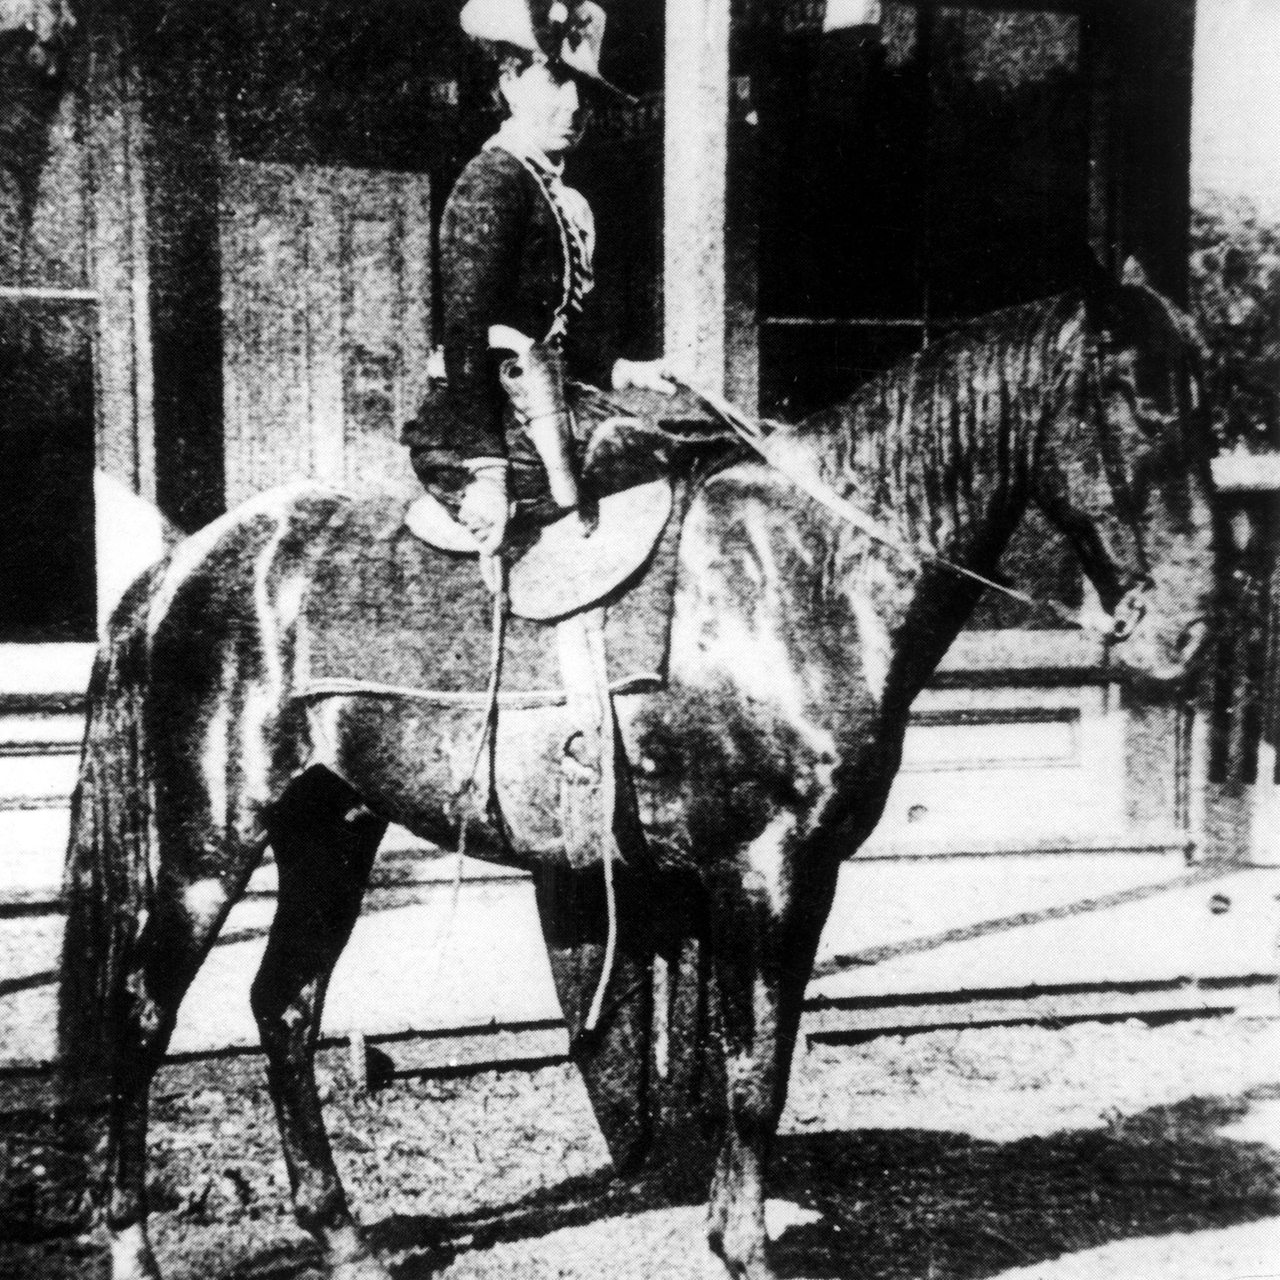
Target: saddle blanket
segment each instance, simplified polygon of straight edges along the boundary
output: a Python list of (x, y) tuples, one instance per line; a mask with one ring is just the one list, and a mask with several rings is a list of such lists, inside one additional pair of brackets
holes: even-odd
[[(405, 496), (381, 495), (351, 501), (327, 528), (325, 548), (314, 548), (316, 569), (302, 612), (295, 687), (298, 696), (351, 692), (397, 692), (446, 701), (483, 699), (490, 680), (494, 597), (481, 578), (478, 558), (433, 549), (404, 526)], [(606, 600), (605, 634), (611, 687), (616, 690), (658, 687), (665, 681), (682, 502), (678, 504), (649, 560), (634, 580)], [(504, 698), (557, 701), (564, 695), (554, 625), (507, 616), (500, 689)]]

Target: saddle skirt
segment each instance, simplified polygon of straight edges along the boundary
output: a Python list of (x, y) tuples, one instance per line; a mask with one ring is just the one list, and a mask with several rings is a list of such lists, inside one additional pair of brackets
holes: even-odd
[[(577, 520), (562, 519), (541, 527), (532, 543), (519, 546), (506, 571), (510, 612), (519, 617), (540, 621), (555, 621), (597, 604), (630, 579), (646, 564), (671, 515), (673, 494), (670, 482), (663, 477), (607, 495), (598, 503), (596, 524), (585, 537)], [(451, 516), (445, 505), (429, 492), (420, 496), (409, 508), (404, 519), (411, 532), (438, 550), (476, 556), (479, 550), (474, 535)], [(490, 587), (494, 587), (490, 565), (482, 560), (480, 568)]]
[[(388, 494), (356, 499), (343, 506), (324, 532), (325, 546), (309, 548), (315, 569), (301, 615), (294, 687), (300, 697), (329, 693), (400, 693), (448, 702), (482, 700), (490, 678), (494, 595), (483, 579), (479, 556), (431, 546), (406, 525), (406, 497)], [(595, 604), (604, 605), (609, 686), (615, 690), (659, 687), (665, 680), (680, 520), (672, 518), (672, 486), (663, 479), (603, 498), (600, 527), (587, 538), (551, 526), (513, 562), (509, 583), (511, 614), (506, 623), (500, 690), (504, 700), (535, 704), (565, 700), (555, 628), (544, 622)]]

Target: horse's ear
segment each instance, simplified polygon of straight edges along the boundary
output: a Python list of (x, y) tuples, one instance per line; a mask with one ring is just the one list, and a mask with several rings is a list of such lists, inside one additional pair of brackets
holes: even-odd
[(1126, 260), (1122, 268), (1121, 279), (1122, 286), (1130, 288), (1151, 288), (1151, 284), (1146, 271), (1136, 257), (1130, 255)]
[(1088, 248), (1080, 256), (1080, 263), (1082, 282), (1088, 295), (1105, 295), (1115, 289), (1114, 274), (1109, 270), (1095, 250)]
[(1088, 251), (1083, 254), (1082, 271), (1082, 288), (1088, 316), (1093, 328), (1099, 331), (1111, 329), (1119, 318), (1120, 291), (1114, 273), (1106, 267), (1094, 251)]

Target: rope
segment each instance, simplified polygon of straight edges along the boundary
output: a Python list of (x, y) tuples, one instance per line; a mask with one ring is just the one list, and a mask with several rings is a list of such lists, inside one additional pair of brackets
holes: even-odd
[(600, 978), (584, 1026), (584, 1031), (593, 1032), (598, 1025), (607, 988), (614, 968), (617, 936), (617, 911), (613, 864), (614, 843), (611, 834), (604, 839), (604, 873), (606, 897), (607, 923), (606, 945)]
[[(616, 725), (608, 692), (608, 673), (602, 631), (597, 628), (589, 633), (588, 649), (600, 723), (602, 784), (600, 803), (607, 920), (606, 944), (600, 978), (583, 1029), (594, 1032), (599, 1022), (609, 982), (615, 965), (618, 925), (614, 862), (616, 849), (612, 821), (616, 795)], [(483, 757), (488, 747), (487, 809), (496, 804), (496, 746), (500, 682), (508, 604), (506, 566), (497, 555), (481, 568), (486, 580), (493, 588), (489, 679), (484, 701), (484, 717), (471, 766), (458, 796), (476, 788)], [(457, 908), (467, 844), (467, 809), (464, 804), (461, 817), (457, 869), (454, 881), (451, 911)]]
[(600, 747), (601, 791), (599, 808), (607, 918), (606, 944), (599, 981), (584, 1026), (584, 1031), (593, 1032), (599, 1023), (607, 988), (614, 969), (618, 928), (614, 864), (616, 836), (613, 827), (616, 800), (617, 728), (608, 688), (607, 661), (602, 624), (588, 628), (587, 638), (592, 672), (592, 686), (596, 692), (600, 729)]
[(468, 808), (464, 801), (466, 794), (476, 791), (481, 762), (487, 744), (491, 747), (487, 807), (496, 791), (495, 758), (491, 751), (495, 742), (506, 613), (506, 582), (505, 567), (499, 556), (492, 556), (488, 565), (481, 561), (483, 577), (494, 587), (491, 620), (490, 671), (484, 702), (484, 716), (471, 766), (455, 796), (460, 809), (458, 846), (444, 934), (437, 945), (434, 981), (439, 979), (458, 910), (468, 843)]
[[(491, 621), (489, 676), (483, 703), (484, 714), (471, 765), (455, 797), (459, 801), (469, 791), (476, 791), (481, 765), (487, 746), (489, 755), (489, 766), (486, 793), (486, 808), (493, 803), (496, 792), (496, 734), (507, 606), (507, 585), (505, 564), (499, 556), (490, 556), (487, 565), (482, 557), (482, 574), (493, 589)], [(467, 808), (463, 804), (460, 818), (458, 880), (461, 876), (462, 859), (465, 855), (467, 842)]]
[(506, 565), (499, 555), (489, 557), (490, 563), (485, 576), (493, 587), (493, 602), (491, 619), (490, 674), (485, 696), (485, 716), (470, 777), (473, 781), (479, 766), (481, 754), (487, 742), (490, 748), (491, 762), (489, 788), (491, 795), (496, 781), (492, 766), (493, 749), (496, 745), (496, 730), (501, 672), (508, 601)]

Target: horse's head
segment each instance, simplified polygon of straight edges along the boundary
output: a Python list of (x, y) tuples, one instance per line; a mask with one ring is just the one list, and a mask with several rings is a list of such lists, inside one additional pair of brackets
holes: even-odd
[(1114, 656), (1137, 675), (1164, 683), (1186, 674), (1205, 642), (1215, 586), (1214, 523), (1209, 498), (1207, 417), (1200, 410), (1199, 341), (1191, 320), (1148, 285), (1139, 267), (1130, 262), (1121, 282), (1096, 280), (1088, 290), (1077, 328), (1063, 335), (1076, 354), (1074, 389), (1048, 421), (1038, 461), (1035, 495), (1040, 506), (1068, 536), (1116, 626)]

